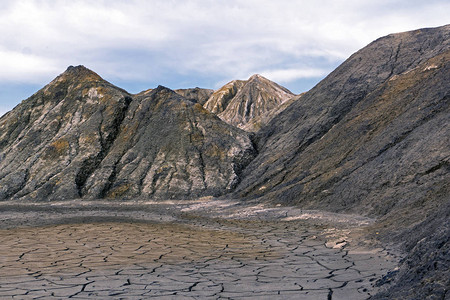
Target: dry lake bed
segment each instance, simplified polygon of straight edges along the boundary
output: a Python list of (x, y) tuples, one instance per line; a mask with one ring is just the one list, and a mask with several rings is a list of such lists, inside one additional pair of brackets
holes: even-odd
[(204, 200), (185, 202), (92, 202), (72, 201), (56, 203), (0, 203), (0, 299), (106, 299), (327, 299), (366, 299), (376, 292), (375, 282), (398, 264), (398, 257), (387, 250), (357, 239), (359, 229), (371, 223), (370, 219), (346, 215), (329, 214), (286, 207), (244, 206), (237, 202)]

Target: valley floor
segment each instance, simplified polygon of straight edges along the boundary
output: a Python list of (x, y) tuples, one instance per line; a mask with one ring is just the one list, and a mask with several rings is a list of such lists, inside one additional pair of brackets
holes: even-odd
[(40, 298), (72, 298), (76, 299), (109, 298), (136, 299), (156, 297), (160, 299), (251, 299), (366, 299), (376, 292), (375, 282), (398, 264), (398, 256), (361, 238), (363, 234), (357, 234), (373, 220), (356, 216), (306, 211), (290, 207), (267, 207), (230, 201), (211, 201), (206, 199), (197, 201), (145, 202), (95, 202), (73, 201), (54, 203), (0, 203), (0, 298), (35, 299)]

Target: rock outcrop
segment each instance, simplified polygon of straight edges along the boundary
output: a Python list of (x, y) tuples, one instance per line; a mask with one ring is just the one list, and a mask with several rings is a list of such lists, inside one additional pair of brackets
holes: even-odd
[(0, 119), (0, 199), (55, 200), (79, 198), (136, 198), (140, 197), (165, 198), (188, 198), (206, 195), (220, 195), (230, 190), (238, 183), (240, 172), (253, 156), (254, 151), (252, 143), (246, 133), (223, 122), (200, 105), (187, 100), (169, 89), (162, 87), (133, 96), (103, 80), (100, 76), (83, 66), (69, 68), (48, 85)]
[(284, 102), (294, 96), (289, 90), (257, 74), (252, 76), (246, 81), (232, 81), (214, 93), (205, 104), (204, 107), (217, 115), (226, 122), (234, 126), (250, 131), (258, 131), (262, 125), (261, 120), (266, 113), (277, 108)]
[(382, 222), (378, 223), (378, 231), (384, 234), (383, 240), (392, 242), (396, 244), (403, 243), (403, 249), (407, 255), (403, 260), (398, 270), (388, 274), (375, 283), (380, 286), (386, 289), (374, 296), (372, 299), (447, 299), (450, 282), (450, 204), (448, 197), (450, 194), (450, 186), (448, 185), (440, 191), (440, 194), (434, 193), (429, 193), (434, 197), (433, 201), (435, 206), (431, 208), (426, 206), (421, 209), (428, 211), (428, 216), (413, 226), (403, 229), (395, 219), (386, 219)]

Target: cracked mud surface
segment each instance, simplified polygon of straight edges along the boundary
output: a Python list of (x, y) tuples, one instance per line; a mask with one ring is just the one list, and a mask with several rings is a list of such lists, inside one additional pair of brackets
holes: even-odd
[[(366, 299), (375, 292), (373, 283), (397, 264), (396, 258), (380, 248), (376, 249), (358, 248), (349, 244), (341, 237), (332, 242), (325, 234), (332, 232), (345, 232), (327, 225), (300, 219), (301, 215), (295, 218), (291, 210), (290, 221), (280, 220), (280, 216), (286, 217), (289, 213), (287, 208), (267, 209), (264, 216), (264, 210), (259, 206), (258, 218), (248, 213), (252, 209), (230, 208), (228, 218), (207, 218), (204, 212), (213, 217), (214, 204), (202, 212), (200, 208), (209, 207), (198, 203), (178, 205), (153, 204), (139, 206), (65, 204), (58, 207), (48, 205), (28, 206), (0, 205), (0, 298), (34, 299), (41, 298), (72, 298), (76, 299), (111, 298), (138, 299), (156, 297), (160, 299), (243, 299), (248, 298), (271, 299)], [(179, 211), (189, 211), (189, 215)]]

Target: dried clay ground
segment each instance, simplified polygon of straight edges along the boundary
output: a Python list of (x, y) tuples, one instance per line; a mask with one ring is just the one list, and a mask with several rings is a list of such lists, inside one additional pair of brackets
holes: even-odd
[(364, 229), (373, 220), (355, 216), (305, 211), (296, 208), (243, 205), (237, 202), (204, 200), (185, 202), (81, 202), (83, 201), (33, 204), (6, 203), (0, 204), (0, 299), (68, 298), (81, 299), (145, 299), (154, 297), (160, 299), (366, 299), (377, 292), (376, 281), (397, 265), (398, 258), (395, 254), (364, 238)]

